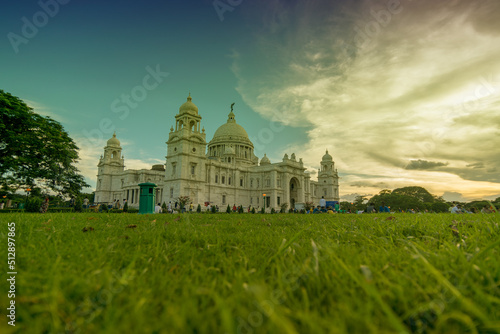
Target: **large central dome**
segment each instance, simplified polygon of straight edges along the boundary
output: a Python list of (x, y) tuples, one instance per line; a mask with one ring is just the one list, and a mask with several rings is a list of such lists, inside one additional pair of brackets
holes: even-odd
[(240, 125), (236, 123), (234, 113), (231, 111), (228, 116), (227, 122), (219, 127), (216, 131), (210, 143), (211, 144), (223, 142), (240, 142), (240, 143), (253, 146), (249, 138), (247, 133), (244, 128)]
[[(218, 139), (235, 139), (238, 137), (242, 137), (248, 139), (248, 135), (244, 128), (235, 122), (234, 116), (235, 116), (233, 112), (231, 112), (228, 117), (228, 121), (217, 129), (214, 135), (213, 140)], [(234, 136), (235, 138), (230, 138)]]
[(232, 109), (228, 116), (227, 122), (219, 127), (216, 131), (212, 139), (208, 145), (208, 153), (209, 157), (218, 158), (222, 159), (227, 162), (234, 161), (234, 158), (241, 161), (245, 161), (250, 164), (256, 164), (256, 158), (253, 151), (254, 147), (245, 129), (235, 121), (235, 116)]

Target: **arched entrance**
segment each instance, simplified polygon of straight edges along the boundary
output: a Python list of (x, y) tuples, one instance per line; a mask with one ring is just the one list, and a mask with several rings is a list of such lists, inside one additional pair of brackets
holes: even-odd
[(290, 197), (289, 200), (290, 208), (295, 208), (295, 204), (298, 200), (298, 196), (299, 182), (297, 178), (293, 177), (292, 177), (289, 184), (289, 193)]

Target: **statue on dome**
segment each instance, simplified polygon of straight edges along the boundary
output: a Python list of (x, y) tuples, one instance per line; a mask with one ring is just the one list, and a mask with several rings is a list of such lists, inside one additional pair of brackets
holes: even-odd
[(235, 105), (234, 101), (231, 105), (231, 113), (233, 110), (233, 106)]

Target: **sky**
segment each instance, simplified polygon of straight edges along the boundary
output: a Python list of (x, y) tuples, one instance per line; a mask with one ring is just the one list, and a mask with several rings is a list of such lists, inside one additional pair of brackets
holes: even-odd
[(334, 1), (232, 0), (112, 1), (43, 0), (39, 1), (10, 1), (2, 7), (0, 25), (0, 88), (22, 99), (39, 114), (50, 116), (61, 123), (80, 148), (79, 168), (91, 187), (95, 189), (98, 160), (108, 139), (116, 132), (128, 169), (146, 168), (165, 162), (167, 136), (180, 106), (190, 93), (199, 110), (209, 142), (218, 127), (225, 123), (233, 101), (236, 121), (246, 129), (260, 159), (266, 153), (272, 162), (279, 162), (285, 153), (295, 153), (314, 174), (326, 149), (332, 155), (339, 173), (341, 200), (353, 200), (356, 195), (375, 195), (383, 189), (420, 186), (448, 200), (496, 199), (500, 195), (500, 2), (496, 0), (399, 0)]

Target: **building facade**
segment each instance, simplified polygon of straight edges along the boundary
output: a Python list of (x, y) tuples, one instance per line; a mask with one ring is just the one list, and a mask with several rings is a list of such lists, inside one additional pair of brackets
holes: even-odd
[(320, 163), (317, 180), (312, 180), (301, 159), (297, 159), (295, 154), (285, 154), (281, 162), (272, 163), (266, 155), (260, 160), (254, 153), (254, 147), (243, 127), (237, 123), (232, 108), (228, 116), (227, 122), (218, 128), (210, 142), (206, 143), (206, 136), (197, 107), (189, 96), (175, 117), (175, 127), (171, 127), (167, 144), (166, 165), (155, 165), (150, 169), (133, 170), (125, 169), (125, 162), (120, 144), (115, 134), (108, 140), (98, 164), (98, 170), (95, 202), (111, 204), (118, 199), (122, 203), (126, 199), (130, 207), (139, 207), (139, 183), (152, 182), (158, 186), (155, 191), (156, 202), (174, 203), (181, 196), (189, 196), (194, 205), (209, 203), (224, 208), (228, 205), (239, 205), (278, 210), (285, 203), (291, 208), (306, 202), (313, 202), (316, 206), (322, 196), (328, 201), (339, 201), (338, 174), (332, 157), (327, 150)]

